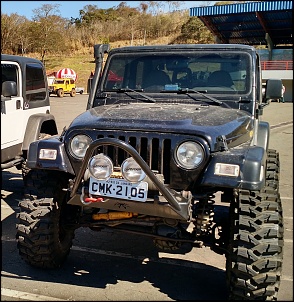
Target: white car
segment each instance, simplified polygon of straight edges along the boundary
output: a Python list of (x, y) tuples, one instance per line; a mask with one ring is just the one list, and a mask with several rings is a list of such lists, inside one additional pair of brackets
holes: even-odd
[(84, 87), (76, 87), (76, 93), (78, 93), (83, 94), (85, 90)]

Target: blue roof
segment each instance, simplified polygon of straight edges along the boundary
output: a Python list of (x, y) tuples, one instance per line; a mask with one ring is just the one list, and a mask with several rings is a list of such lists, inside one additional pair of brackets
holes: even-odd
[(292, 34), (292, 1), (263, 1), (261, 2), (252, 2), (223, 5), (219, 5), (203, 7), (190, 8), (190, 17), (197, 16), (208, 28), (213, 34), (217, 36), (220, 42), (229, 44), (233, 43), (237, 44), (258, 45), (267, 45), (266, 32), (275, 46), (287, 44), (293, 45)]

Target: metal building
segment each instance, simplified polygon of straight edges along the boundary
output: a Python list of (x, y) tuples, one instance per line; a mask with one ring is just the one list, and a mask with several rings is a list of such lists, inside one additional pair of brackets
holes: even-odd
[(241, 44), (251, 45), (256, 47), (261, 57), (262, 65), (262, 76), (264, 80), (271, 78), (281, 78), (286, 89), (285, 100), (289, 102), (293, 102), (293, 50), (292, 27), (292, 1), (263, 1), (259, 2), (251, 2), (190, 8), (190, 17), (198, 17), (214, 35), (216, 39), (216, 43)]

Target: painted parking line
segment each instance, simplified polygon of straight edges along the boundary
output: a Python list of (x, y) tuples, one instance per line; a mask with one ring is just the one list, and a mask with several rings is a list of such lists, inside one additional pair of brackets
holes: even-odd
[[(105, 250), (88, 248), (76, 246), (72, 246), (71, 249), (79, 252), (89, 253), (125, 258), (142, 261), (142, 264), (146, 264), (149, 262), (153, 262), (178, 266), (185, 267), (201, 269), (202, 270), (219, 271), (219, 268), (215, 268), (213, 267), (209, 268), (205, 267), (205, 269), (201, 263), (194, 262), (184, 263), (178, 263), (177, 260), (172, 259), (152, 258), (147, 258), (143, 256), (135, 256), (130, 254)], [(1, 288), (1, 296), (5, 296), (5, 297), (22, 299), (28, 301), (69, 301), (62, 299), (40, 295), (33, 294), (25, 292), (8, 289), (4, 288)], [(293, 282), (293, 276), (283, 275), (282, 273), (281, 280)], [(161, 258), (170, 255), (165, 253), (160, 253)], [(15, 241), (15, 239), (11, 239), (9, 240), (3, 240), (6, 241)], [(287, 242), (293, 242), (293, 240), (288, 239)]]
[(18, 291), (10, 289), (5, 288), (1, 288), (1, 300), (5, 297), (20, 299), (22, 299), (25, 301), (67, 301), (69, 300), (59, 299), (61, 298), (56, 298), (49, 296), (39, 295), (26, 292)]
[[(141, 261), (142, 264), (146, 264), (149, 262), (153, 262), (162, 264), (166, 264), (183, 267), (194, 268), (205, 270), (215, 271), (224, 270), (220, 268), (208, 267), (204, 267), (202, 263), (192, 262), (184, 263), (180, 262), (179, 264), (178, 260), (180, 259), (176, 259), (170, 258), (171, 259), (155, 258), (147, 258), (143, 256), (136, 256), (129, 254), (118, 252), (104, 250), (98, 249), (85, 248), (85, 247), (72, 246), (71, 250), (79, 251), (85, 253), (92, 253), (102, 255), (118, 257), (132, 259)], [(162, 257), (171, 257), (171, 255), (166, 253), (161, 253), (160, 251), (159, 256)]]
[(293, 124), (293, 121), (286, 121), (288, 122), (284, 122), (274, 125), (270, 126), (270, 129), (281, 128), (279, 127), (287, 126)]

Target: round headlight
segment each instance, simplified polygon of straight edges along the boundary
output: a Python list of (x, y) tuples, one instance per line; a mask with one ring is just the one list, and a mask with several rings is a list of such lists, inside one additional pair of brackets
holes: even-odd
[(201, 145), (195, 142), (189, 141), (182, 143), (176, 150), (175, 156), (176, 158), (177, 163), (183, 168), (188, 169), (194, 169), (200, 165), (204, 158), (204, 151)]
[(134, 183), (142, 181), (146, 176), (145, 172), (142, 169), (132, 157), (130, 157), (123, 162), (121, 166), (121, 169), (123, 177), (128, 181)]
[(77, 136), (73, 137), (70, 143), (70, 148), (72, 153), (76, 158), (81, 159), (85, 156), (86, 151), (88, 147), (92, 141), (91, 138), (85, 135), (75, 135)]
[(110, 177), (113, 172), (113, 166), (112, 162), (110, 158), (102, 154), (98, 154), (91, 158), (89, 162), (89, 171), (91, 175), (95, 178), (99, 180), (106, 180)]

